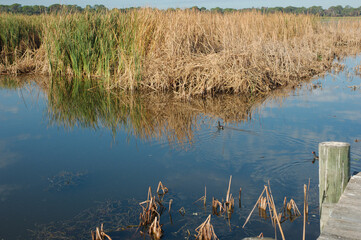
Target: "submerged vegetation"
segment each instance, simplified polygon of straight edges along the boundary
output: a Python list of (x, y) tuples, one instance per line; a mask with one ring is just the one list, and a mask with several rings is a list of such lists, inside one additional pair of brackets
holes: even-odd
[(243, 12), (234, 12), (226, 14), (188, 10), (166, 11), (147, 9), (140, 9), (126, 12), (117, 10), (96, 12), (92, 11), (85, 11), (81, 13), (61, 13), (54, 15), (44, 15), (34, 16), (25, 22), (24, 16), (5, 14), (0, 15), (1, 35), (1, 52), (0, 73), (11, 73), (37, 72), (50, 74), (54, 77), (66, 77), (76, 82), (96, 79), (107, 89), (162, 91), (171, 91), (182, 97), (213, 95), (217, 93), (232, 93), (250, 95), (267, 93), (272, 90), (279, 87), (298, 84), (301, 79), (306, 79), (329, 70), (334, 58), (348, 52), (345, 48), (352, 47), (360, 50), (361, 42), (360, 21), (340, 21), (324, 23), (314, 16), (277, 13), (273, 14), (263, 14), (257, 11)]
[[(275, 202), (269, 182), (264, 188), (256, 203), (245, 221), (242, 228), (238, 218), (235, 219), (236, 223), (231, 224), (232, 213), (234, 212), (234, 198), (230, 192), (232, 175), (229, 181), (226, 199), (218, 202), (216, 208), (220, 207), (223, 212), (214, 211), (214, 196), (211, 204), (207, 203), (205, 192), (204, 206), (195, 206), (195, 203), (183, 206), (182, 200), (176, 197), (176, 193), (172, 192), (170, 197), (168, 192), (168, 188), (160, 181), (154, 195), (153, 194), (150, 185), (147, 193), (147, 200), (137, 203), (136, 199), (130, 199), (126, 201), (107, 201), (94, 208), (85, 210), (70, 220), (54, 222), (37, 226), (31, 231), (34, 239), (88, 239), (90, 234), (93, 240), (118, 239), (122, 239), (132, 236), (133, 239), (149, 239), (160, 240), (164, 234), (168, 238), (171, 236), (177, 239), (200, 239), (207, 240), (218, 239), (215, 229), (222, 234), (233, 229), (243, 229), (240, 231), (246, 231), (245, 226), (249, 221), (257, 205), (258, 206), (259, 216), (255, 221), (261, 221), (263, 229), (272, 226), (277, 240), (277, 231), (279, 231), (283, 240), (290, 230), (286, 227), (284, 232), (281, 227), (286, 225), (288, 221), (292, 222), (298, 217), (303, 215), (304, 219), (303, 224), (304, 229), (303, 234), (303, 238), (305, 238), (306, 223), (308, 223), (308, 204), (309, 186), (304, 185), (304, 209), (303, 214), (299, 211), (295, 201), (291, 199), (288, 204), (285, 196), (283, 206), (277, 210)], [(182, 206), (178, 211), (171, 208), (174, 199), (176, 206)], [(211, 217), (213, 214), (215, 227), (211, 222)], [(272, 225), (265, 224), (268, 219), (270, 220)], [(252, 232), (245, 232), (246, 235), (252, 235)], [(200, 223), (199, 227), (194, 227)], [(241, 202), (240, 196), (238, 201)]]

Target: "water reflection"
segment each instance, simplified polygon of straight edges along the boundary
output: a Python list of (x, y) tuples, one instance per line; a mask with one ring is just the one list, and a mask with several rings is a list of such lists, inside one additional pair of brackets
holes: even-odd
[[(49, 87), (44, 89), (46, 93), (48, 101), (47, 117), (51, 125), (60, 126), (72, 129), (76, 126), (78, 127), (95, 129), (108, 128), (115, 137), (117, 131), (125, 130), (130, 134), (139, 138), (148, 140), (156, 139), (160, 140), (165, 139), (170, 143), (183, 144), (191, 144), (194, 140), (194, 130), (199, 129), (200, 124), (207, 123), (215, 127), (215, 120), (219, 119), (230, 124), (241, 124), (253, 118), (252, 114), (261, 104), (265, 102), (267, 98), (260, 96), (251, 97), (226, 95), (210, 98), (185, 100), (177, 98), (170, 94), (142, 93), (127, 94), (122, 92), (110, 92), (96, 85), (88, 85), (84, 83), (77, 84), (59, 79)], [(277, 101), (280, 103), (288, 96), (295, 93), (287, 89), (275, 91), (266, 101)], [(229, 129), (251, 133), (253, 132), (228, 126)]]
[[(233, 175), (231, 192), (237, 194), (242, 187), (241, 208), (236, 207), (230, 219), (212, 216), (212, 223), (218, 236), (223, 239), (239, 239), (249, 236), (256, 236), (263, 232), (265, 236), (273, 236), (274, 230), (269, 220), (264, 220), (255, 213), (245, 229), (241, 228), (265, 184), (270, 180), (276, 205), (280, 210), (285, 196), (294, 199), (298, 206), (303, 206), (303, 185), (311, 179), (309, 202), (310, 206), (306, 239), (315, 239), (320, 234), (319, 219), (318, 162), (313, 163), (312, 151), (317, 151), (318, 142), (335, 140), (351, 142), (351, 171), (361, 170), (361, 144), (354, 139), (359, 139), (361, 98), (359, 88), (355, 91), (347, 86), (360, 85), (360, 77), (349, 78), (346, 71), (335, 76), (329, 75), (296, 89), (287, 89), (275, 92), (270, 98), (254, 97), (246, 100), (245, 96), (220, 96), (216, 98), (184, 100), (178, 99), (171, 95), (148, 93), (130, 95), (119, 92), (109, 92), (94, 86), (73, 85), (65, 81), (44, 86), (41, 81), (31, 82), (23, 81), (16, 83), (7, 80), (0, 91), (0, 140), (4, 147), (0, 157), (10, 156), (0, 169), (0, 186), (10, 186), (2, 191), (4, 199), (0, 208), (0, 215), (7, 217), (0, 219), (0, 239), (30, 239), (28, 229), (36, 230), (40, 239), (46, 238), (46, 234), (63, 231), (79, 239), (100, 225), (95, 214), (111, 228), (133, 224), (137, 224), (140, 211), (139, 203), (145, 199), (148, 186), (155, 186), (161, 180), (169, 189), (169, 198), (173, 199), (173, 208), (172, 220), (164, 219), (165, 239), (183, 239), (206, 219), (211, 212), (210, 198), (221, 199), (226, 195), (229, 176)], [(281, 224), (287, 239), (298, 239), (302, 234), (302, 217)], [(123, 239), (133, 236), (133, 230), (114, 232), (114, 239)], [(204, 194), (205, 184), (207, 188), (207, 209), (199, 202), (192, 204)], [(129, 213), (134, 214), (123, 219), (113, 219), (106, 213), (112, 213), (115, 217)], [(113, 204), (116, 209), (110, 208), (102, 216), (100, 208)], [(183, 206), (186, 212), (184, 218), (178, 212)], [(50, 180), (57, 183), (55, 188), (49, 189)], [(224, 129), (217, 128), (219, 120)], [(354, 66), (346, 60), (346, 66)], [(78, 177), (79, 173), (87, 173)]]

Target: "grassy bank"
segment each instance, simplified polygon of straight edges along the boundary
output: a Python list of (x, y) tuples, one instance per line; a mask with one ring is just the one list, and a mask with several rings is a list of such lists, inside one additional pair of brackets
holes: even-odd
[[(1, 56), (0, 71), (4, 73), (14, 73), (36, 71), (69, 78), (73, 81), (86, 81), (91, 78), (103, 82), (105, 87), (110, 89), (115, 88), (127, 90), (171, 91), (185, 97), (219, 93), (264, 94), (278, 87), (297, 83), (302, 80), (324, 72), (329, 69), (334, 58), (348, 52), (349, 47), (360, 49), (361, 43), (360, 21), (340, 21), (324, 24), (317, 18), (312, 16), (285, 14), (278, 13), (265, 15), (255, 12), (221, 14), (208, 12), (184, 11), (163, 11), (147, 9), (126, 12), (112, 11), (105, 13), (81, 13), (38, 16), (27, 22), (32, 28), (22, 24), (15, 25), (19, 32), (29, 33), (16, 35), (21, 41), (3, 41), (13, 35), (1, 27)], [(25, 19), (21, 16), (4, 14), (0, 16), (0, 24), (9, 26), (9, 20), (21, 23)], [(19, 63), (26, 58), (34, 65), (25, 71), (26, 65)], [(40, 44), (32, 44), (33, 32), (37, 34)]]

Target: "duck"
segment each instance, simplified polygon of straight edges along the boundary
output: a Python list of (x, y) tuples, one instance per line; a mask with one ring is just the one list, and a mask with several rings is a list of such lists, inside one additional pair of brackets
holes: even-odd
[(223, 127), (220, 123), (220, 121), (218, 121), (218, 125), (217, 128), (221, 130), (224, 130), (224, 125)]
[(319, 158), (316, 154), (315, 151), (312, 151), (313, 156), (314, 155), (312, 163), (313, 163), (317, 160), (319, 160)]

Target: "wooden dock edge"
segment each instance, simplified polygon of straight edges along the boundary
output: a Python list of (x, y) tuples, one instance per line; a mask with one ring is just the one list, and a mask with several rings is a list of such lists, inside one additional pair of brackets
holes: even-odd
[(342, 239), (349, 240), (347, 239), (357, 240), (361, 239), (361, 172), (356, 175), (352, 176), (339, 200), (337, 204), (332, 204), (326, 207), (331, 208), (329, 211), (324, 211), (321, 217), (328, 217), (328, 221), (324, 223), (324, 226), (321, 234), (317, 240), (329, 240)]

